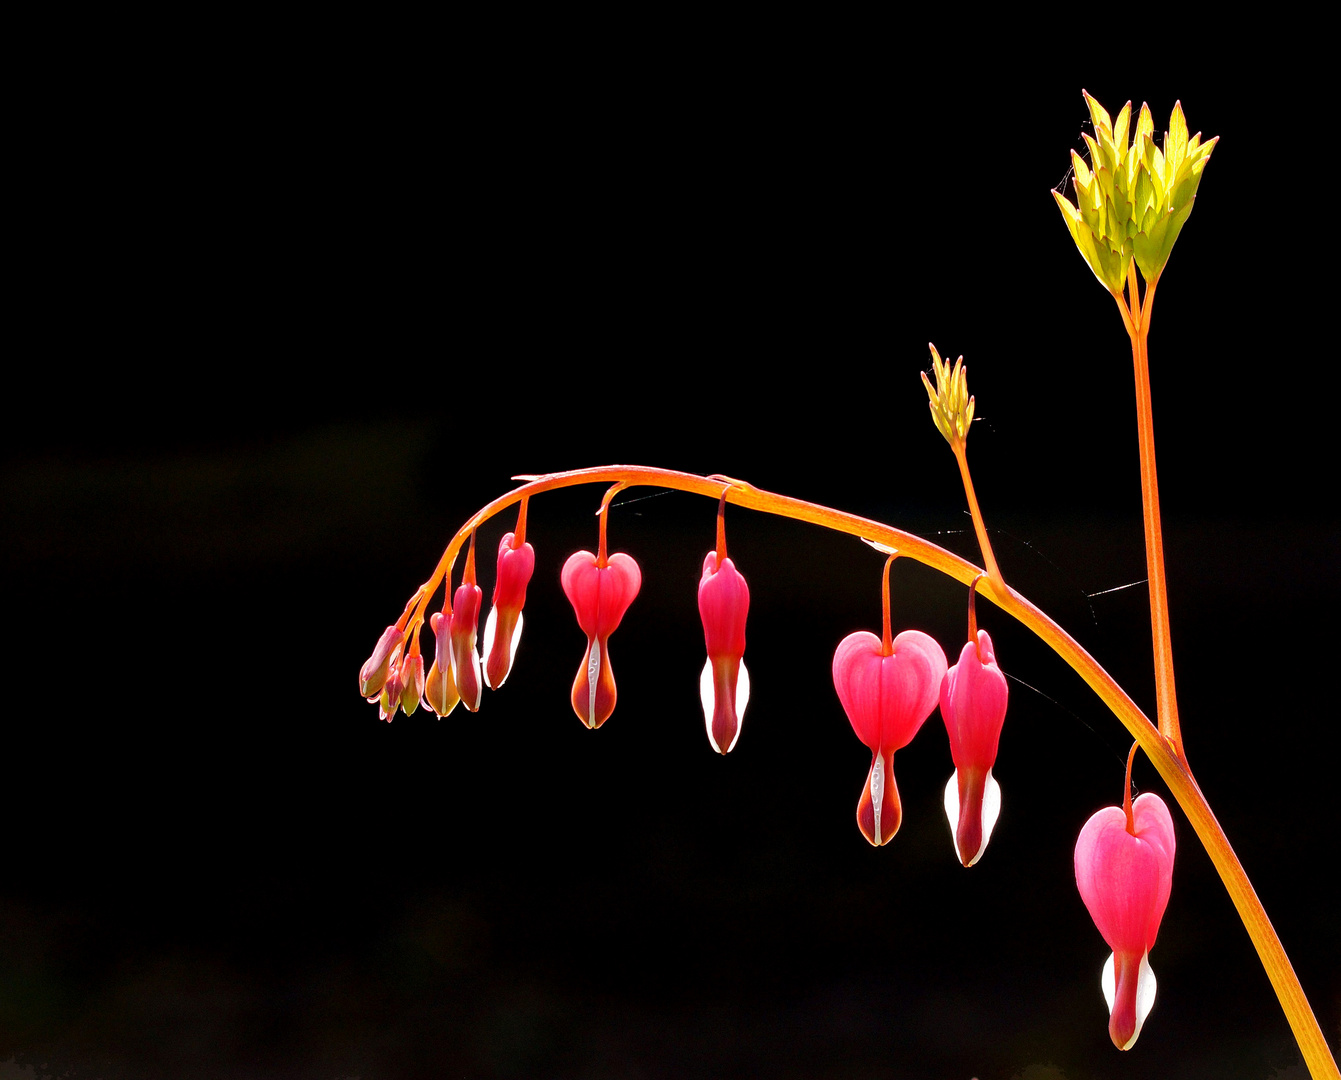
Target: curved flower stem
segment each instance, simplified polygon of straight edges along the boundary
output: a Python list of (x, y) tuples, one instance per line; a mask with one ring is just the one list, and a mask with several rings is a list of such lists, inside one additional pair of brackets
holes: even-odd
[(892, 656), (894, 651), (892, 640), (890, 595), (890, 571), (893, 563), (898, 557), (898, 551), (889, 554), (884, 565), (882, 577), (882, 643), (881, 656)]
[[(1122, 688), (1086, 650), (1040, 609), (997, 577), (988, 576), (978, 582), (977, 591), (1028, 628), (1076, 671), (1131, 733), (1164, 780), (1214, 864), (1260, 957), (1313, 1077), (1341, 1079), (1337, 1067), (1288, 958), (1244, 870), (1175, 744), (1157, 729)], [(655, 486), (721, 499), (723, 479), (651, 467), (613, 465), (524, 478), (530, 482), (492, 501), (470, 518), (451, 540), (431, 578), (417, 591), (410, 626), (416, 625), (470, 533), (502, 510), (538, 493), (589, 483)], [(968, 585), (984, 573), (979, 567), (925, 539), (892, 526), (816, 504), (761, 490), (741, 481), (733, 481), (725, 499), (735, 505), (812, 524), (880, 543)]]
[(987, 534), (983, 517), (979, 507), (966, 458), (966, 444), (963, 438), (950, 443), (957, 460), (973, 523), (985, 564), (986, 573), (999, 584), (1004, 583)]
[(1157, 714), (1160, 731), (1171, 744), (1177, 757), (1186, 765), (1176, 698), (1154, 439), (1147, 345), (1153, 299), (1158, 279), (1147, 284), (1144, 299), (1139, 298), (1134, 259), (1129, 268), (1128, 287), (1131, 298), (1130, 306), (1117, 296), (1132, 346), (1135, 382), (1143, 514), (1155, 673)]

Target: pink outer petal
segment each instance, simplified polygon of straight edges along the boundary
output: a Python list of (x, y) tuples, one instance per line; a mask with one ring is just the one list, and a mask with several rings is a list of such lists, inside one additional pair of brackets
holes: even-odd
[(509, 532), (501, 539), (497, 560), (495, 586), (492, 601), (494, 607), (512, 611), (520, 610), (524, 606), (527, 586), (533, 574), (535, 562), (534, 550), (528, 542), (513, 550), (511, 546), (515, 534)]
[(435, 657), (426, 678), (423, 698), (428, 707), (441, 718), (449, 714), (460, 701), (451, 670), (450, 640), (450, 619), (441, 613), (433, 613), (430, 618), (430, 626), (435, 636)]
[(595, 555), (586, 551), (579, 551), (568, 558), (561, 573), (562, 587), (574, 609), (581, 629), (591, 638), (606, 638), (615, 630), (640, 589), (641, 573), (632, 557), (621, 552), (609, 556), (606, 568), (597, 568)]
[(482, 689), (479, 660), (476, 645), (479, 612), (482, 600), (482, 590), (476, 585), (463, 583), (456, 591), (450, 625), (450, 635), (453, 677), (462, 702), (472, 712), (479, 708)]
[(940, 686), (941, 715), (946, 727), (955, 766), (962, 772), (972, 769), (983, 774), (992, 767), (997, 755), (999, 739), (1007, 708), (1008, 686), (1005, 677), (996, 663), (991, 640), (986, 631), (979, 630), (976, 643), (971, 640), (965, 644), (956, 665), (948, 670)]
[(701, 580), (698, 589), (698, 604), (704, 629), (706, 652), (713, 659), (732, 657), (738, 660), (743, 655), (746, 645), (745, 631), (749, 605), (749, 591), (745, 580), (728, 557), (718, 567), (716, 551), (710, 551), (704, 560)]
[(856, 734), (870, 749), (890, 753), (908, 744), (936, 706), (939, 688), (946, 671), (946, 659), (938, 644), (923, 632), (912, 630), (901, 633), (893, 641), (893, 656), (880, 656), (881, 642), (875, 635), (864, 631), (851, 634), (842, 641), (835, 652), (832, 671), (836, 690)]
[(1115, 805), (1100, 810), (1087, 821), (1080, 834), (1074, 856), (1077, 888), (1099, 931), (1115, 954), (1140, 956), (1153, 947), (1170, 894), (1175, 847), (1172, 819), (1160, 796), (1147, 792), (1136, 799), (1132, 807), (1136, 836), (1127, 833), (1125, 812)]
[(371, 701), (377, 699), (388, 677), (393, 655), (404, 640), (404, 633), (393, 625), (385, 629), (371, 655), (361, 668), (359, 677), (360, 694)]

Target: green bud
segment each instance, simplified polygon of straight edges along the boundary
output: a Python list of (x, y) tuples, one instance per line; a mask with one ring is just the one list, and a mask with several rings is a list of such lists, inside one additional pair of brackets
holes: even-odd
[(948, 361), (942, 361), (934, 345), (929, 345), (936, 383), (934, 390), (925, 372), (921, 376), (929, 396), (930, 411), (937, 428), (951, 446), (964, 443), (973, 418), (975, 401), (967, 392), (966, 373), (962, 356), (951, 366)]
[(1053, 194), (1081, 255), (1104, 287), (1116, 295), (1123, 291), (1132, 257), (1147, 283), (1155, 281), (1165, 267), (1174, 244), (1192, 209), (1201, 174), (1219, 137), (1202, 144), (1199, 133), (1190, 137), (1180, 102), (1174, 106), (1162, 148), (1155, 146), (1153, 121), (1147, 104), (1142, 106), (1133, 131), (1130, 126), (1131, 106), (1128, 101), (1114, 121), (1098, 102), (1083, 91), (1096, 132), (1082, 135), (1090, 155), (1088, 163), (1073, 151), (1075, 205), (1058, 191)]

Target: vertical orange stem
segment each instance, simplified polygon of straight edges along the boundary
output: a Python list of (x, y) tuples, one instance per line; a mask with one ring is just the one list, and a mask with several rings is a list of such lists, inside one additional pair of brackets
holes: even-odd
[(612, 498), (628, 484), (624, 482), (618, 482), (610, 487), (603, 498), (599, 511), (599, 540), (596, 564), (598, 568), (604, 568), (608, 565), (607, 554), (607, 527), (608, 509)]
[[(1155, 672), (1158, 729), (1170, 742), (1177, 757), (1186, 764), (1177, 708), (1154, 439), (1147, 343), (1155, 282), (1147, 284), (1144, 300), (1133, 314), (1131, 338), (1134, 368), (1143, 513)], [(1134, 262), (1129, 272), (1129, 285), (1134, 298), (1136, 293)]]
[(727, 558), (726, 537), (724, 519), (724, 511), (726, 503), (726, 489), (720, 497), (717, 518), (716, 549), (717, 564), (720, 569), (723, 560)]
[(1004, 583), (986, 532), (984, 520), (979, 507), (966, 459), (966, 446), (963, 440), (957, 440), (951, 443), (960, 471), (972, 519), (988, 576), (998, 583)]

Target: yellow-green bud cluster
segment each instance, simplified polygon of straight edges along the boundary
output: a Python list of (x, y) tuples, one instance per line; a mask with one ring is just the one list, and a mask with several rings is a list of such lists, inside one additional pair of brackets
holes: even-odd
[(1154, 126), (1148, 105), (1142, 105), (1129, 146), (1130, 102), (1125, 105), (1114, 122), (1098, 102), (1085, 93), (1096, 135), (1082, 135), (1090, 152), (1088, 164), (1073, 150), (1075, 205), (1057, 191), (1053, 194), (1082, 256), (1103, 285), (1114, 294), (1123, 290), (1133, 257), (1146, 283), (1156, 281), (1191, 210), (1203, 169), (1218, 138), (1201, 143), (1199, 133), (1190, 138), (1180, 103), (1175, 103), (1161, 151), (1153, 142)]
[(937, 428), (951, 445), (964, 444), (973, 417), (975, 401), (967, 392), (966, 372), (961, 355), (952, 368), (948, 361), (943, 361), (933, 345), (929, 345), (936, 382), (934, 390), (926, 373), (921, 374), (930, 399), (929, 404), (933, 420)]

